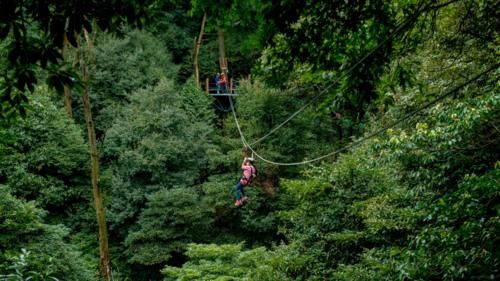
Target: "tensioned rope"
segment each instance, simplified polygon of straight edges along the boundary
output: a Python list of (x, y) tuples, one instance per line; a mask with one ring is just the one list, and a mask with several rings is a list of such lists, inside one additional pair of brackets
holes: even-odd
[(374, 48), (366, 54), (343, 73), (334, 80), (332, 81), (330, 85), (326, 87), (322, 90), (314, 97), (297, 110), (281, 123), (276, 126), (263, 136), (255, 141), (251, 142), (250, 145), (254, 145), (260, 142), (268, 137), (278, 130), (306, 108), (325, 94), (335, 85), (342, 79), (346, 77), (346, 76), (377, 51), (391, 39), (400, 32), (409, 24), (414, 20), (415, 20), (429, 7), (425, 7), (420, 10), (416, 11), (413, 15), (402, 21), (395, 30), (391, 33)]
[[(401, 118), (380, 129), (379, 129), (372, 133), (341, 148), (324, 155), (308, 160), (297, 162), (276, 162), (265, 158), (257, 153), (251, 145), (247, 143), (240, 126), (238, 119), (236, 115), (231, 97), (229, 96), (230, 104), (237, 128), (243, 145), (249, 148), (256, 157), (269, 164), (284, 166), (290, 166), (301, 165), (310, 163), (321, 160), (352, 148), (384, 132), (389, 129), (394, 127), (418, 113), (434, 105), (445, 98), (455, 93), (469, 84), (477, 80), (484, 75), (500, 67), (500, 62), (491, 67), (445, 93), (439, 96), (435, 99), (412, 111)], [(496, 77), (498, 81), (500, 77)]]

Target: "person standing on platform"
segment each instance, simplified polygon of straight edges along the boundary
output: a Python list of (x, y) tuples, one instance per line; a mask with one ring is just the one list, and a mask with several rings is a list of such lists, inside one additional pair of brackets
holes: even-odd
[(220, 73), (217, 73), (215, 77), (216, 89), (218, 95), (220, 92)]
[(220, 80), (219, 79), (220, 88), (222, 89), (222, 93), (227, 93), (227, 79), (225, 74), (223, 73), (221, 73)]

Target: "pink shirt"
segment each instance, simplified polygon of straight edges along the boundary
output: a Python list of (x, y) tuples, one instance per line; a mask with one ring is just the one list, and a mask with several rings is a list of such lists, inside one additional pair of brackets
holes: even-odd
[(241, 169), (243, 169), (243, 177), (249, 179), (251, 178), (252, 174), (253, 167), (250, 165), (246, 166), (245, 166)]
[(247, 166), (243, 166), (243, 177), (247, 178), (248, 180), (252, 175), (252, 169), (253, 167), (249, 165)]

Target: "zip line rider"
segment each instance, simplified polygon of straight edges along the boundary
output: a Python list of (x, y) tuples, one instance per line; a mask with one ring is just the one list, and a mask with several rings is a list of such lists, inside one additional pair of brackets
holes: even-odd
[(243, 202), (247, 200), (248, 198), (249, 197), (245, 196), (244, 187), (250, 185), (253, 179), (256, 175), (256, 169), (253, 165), (254, 163), (254, 159), (252, 158), (244, 157), (243, 161), (241, 165), (242, 172), (242, 176), (238, 181), (235, 187), (236, 197), (235, 207), (236, 206), (240, 206)]

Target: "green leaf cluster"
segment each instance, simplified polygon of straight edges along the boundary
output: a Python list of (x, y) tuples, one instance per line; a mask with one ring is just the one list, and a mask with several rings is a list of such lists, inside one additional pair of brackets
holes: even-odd
[[(31, 111), (28, 118), (5, 124), (1, 128), (3, 137), (0, 143), (0, 183), (8, 185), (16, 195), (28, 200), (36, 200), (39, 206), (49, 211), (49, 216), (58, 217), (76, 223), (75, 219), (70, 217), (74, 215), (80, 217), (79, 211), (83, 208), (87, 208), (89, 197), (88, 180), (86, 176), (88, 169), (88, 149), (85, 145), (82, 132), (67, 116), (63, 109), (57, 107), (50, 99), (50, 91), (45, 87), (39, 87), (32, 97)], [(61, 208), (67, 210), (66, 214), (60, 212)]]
[[(31, 202), (26, 202), (15, 198), (11, 193), (8, 186), (2, 185), (0, 189), (0, 275), (6, 275), (7, 280), (19, 280), (9, 275), (26, 275), (26, 280), (30, 280), (29, 275), (37, 277), (41, 276), (54, 277), (60, 280), (95, 280), (90, 267), (74, 246), (65, 241), (68, 235), (68, 229), (61, 225), (49, 225), (44, 222), (45, 213)], [(27, 256), (26, 251), (31, 252)]]
[(241, 280), (285, 280), (283, 275), (278, 272), (274, 272), (272, 265), (273, 258), (265, 248), (257, 248), (243, 252), (241, 244), (235, 244), (217, 245), (213, 244), (205, 245), (190, 244), (186, 253), (191, 260), (181, 268), (169, 267), (163, 270), (165, 277), (164, 281), (183, 280), (203, 280), (218, 281)]

